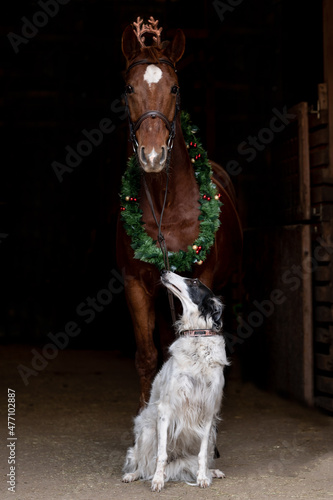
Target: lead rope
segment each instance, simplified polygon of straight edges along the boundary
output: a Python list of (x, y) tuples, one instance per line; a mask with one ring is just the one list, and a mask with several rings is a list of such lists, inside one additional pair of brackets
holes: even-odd
[[(161, 230), (163, 216), (166, 203), (168, 189), (169, 179), (169, 166), (171, 154), (171, 150), (169, 147), (166, 169), (166, 186), (163, 204), (159, 222), (157, 219), (151, 195), (144, 174), (143, 175), (143, 182), (147, 198), (156, 224), (158, 229), (158, 242), (159, 242), (163, 257), (165, 269), (170, 271), (170, 267), (169, 263), (167, 246), (165, 240), (164, 236)], [(171, 291), (167, 288), (170, 309), (172, 318), (173, 325), (176, 321), (176, 315), (174, 301), (174, 297)]]

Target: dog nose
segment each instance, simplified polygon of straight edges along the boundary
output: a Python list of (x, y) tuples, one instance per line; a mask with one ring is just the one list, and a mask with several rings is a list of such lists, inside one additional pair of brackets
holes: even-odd
[(161, 274), (162, 276), (166, 274), (167, 272), (166, 268), (165, 270), (164, 268), (161, 272)]

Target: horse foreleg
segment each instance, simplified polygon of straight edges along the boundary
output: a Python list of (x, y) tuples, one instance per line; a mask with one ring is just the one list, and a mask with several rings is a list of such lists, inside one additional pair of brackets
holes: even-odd
[(140, 409), (145, 406), (149, 398), (151, 385), (157, 369), (158, 355), (153, 339), (153, 333), (155, 325), (155, 316), (154, 301), (152, 296), (148, 294), (146, 290), (138, 280), (132, 280), (125, 286), (127, 301), (132, 319), (137, 348), (136, 355), (136, 367), (140, 380)]

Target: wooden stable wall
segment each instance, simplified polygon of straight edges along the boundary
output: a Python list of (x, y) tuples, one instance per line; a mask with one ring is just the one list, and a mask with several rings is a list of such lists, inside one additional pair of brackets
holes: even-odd
[(318, 112), (311, 115), (309, 122), (310, 162), (311, 182), (311, 204), (315, 221), (313, 228), (313, 247), (314, 257), (318, 256), (318, 266), (315, 270), (313, 278), (314, 302), (314, 340), (315, 354), (314, 358), (315, 378), (315, 399), (316, 405), (333, 412), (333, 29), (333, 3), (329, 0), (323, 0), (323, 49), (324, 85), (319, 87)]
[[(246, 283), (246, 289), (250, 297), (259, 297), (255, 303), (265, 304), (274, 290), (281, 290), (281, 303), (275, 305), (273, 313), (266, 318), (255, 344), (256, 350), (261, 343), (261, 353), (265, 358), (265, 373), (268, 383), (278, 391), (310, 404), (314, 404), (333, 412), (333, 216), (333, 167), (330, 161), (330, 155), (327, 88), (326, 84), (319, 84), (318, 89), (318, 109), (309, 109), (308, 103), (301, 103), (288, 111), (296, 116), (272, 149), (272, 165), (274, 180), (274, 213), (275, 225), (269, 228), (253, 229), (247, 232), (246, 265), (250, 270)], [(263, 258), (260, 265), (265, 271), (259, 278), (260, 270), (250, 267), (259, 248)]]
[(333, 236), (333, 166), (330, 162), (330, 155), (328, 113), (325, 109), (319, 113), (311, 115), (309, 122), (311, 189), (311, 203), (313, 219), (312, 233), (313, 255), (315, 262), (315, 268), (313, 274), (314, 312), (314, 352), (315, 390), (316, 404), (333, 412)]
[[(333, 30), (333, 3), (328, 0), (323, 0), (323, 55), (324, 83), (318, 83), (318, 103), (314, 106), (304, 101), (290, 108), (288, 112), (296, 115), (284, 131), (276, 137), (270, 151), (270, 174), (266, 176), (272, 186), (265, 185), (266, 190), (271, 189), (271, 201), (269, 205), (270, 223), (265, 226), (248, 228), (245, 235), (245, 289), (248, 308), (244, 319), (250, 319), (254, 306), (262, 312), (263, 320), (249, 337), (251, 361), (256, 367), (256, 380), (282, 393), (333, 412)], [(269, 304), (278, 289), (281, 303), (276, 303), (268, 315)], [(256, 262), (260, 254), (260, 265)], [(252, 315), (252, 322), (258, 316)], [(250, 373), (251, 367), (245, 366)]]
[[(273, 179), (272, 217), (270, 226), (248, 229), (245, 234), (245, 288), (251, 305), (246, 315), (250, 324), (258, 318), (258, 323), (251, 340), (253, 361), (261, 367), (258, 373), (258, 380), (273, 388), (281, 394), (287, 395), (313, 405), (313, 352), (311, 242), (310, 173), (308, 129), (308, 107), (306, 103), (301, 103), (288, 111), (294, 118), (271, 149), (272, 163), (271, 167)], [(259, 325), (260, 313), (263, 319)]]

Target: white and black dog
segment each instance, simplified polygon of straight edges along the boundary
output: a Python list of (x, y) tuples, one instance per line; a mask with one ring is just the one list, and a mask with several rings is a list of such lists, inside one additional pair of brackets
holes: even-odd
[(184, 278), (172, 272), (164, 271), (161, 277), (162, 283), (180, 299), (184, 312), (176, 324), (178, 337), (169, 349), (171, 356), (157, 375), (153, 383), (150, 399), (147, 405), (135, 419), (135, 445), (128, 449), (124, 470), (123, 482), (131, 482), (139, 479), (152, 480), (152, 491), (161, 491), (165, 481), (171, 480), (194, 481), (199, 486), (204, 488), (210, 485), (213, 477), (221, 478), (225, 475), (213, 466), (217, 427), (224, 385), (223, 369), (228, 364), (223, 336), (218, 334), (222, 327), (222, 303), (211, 291), (197, 279)]

